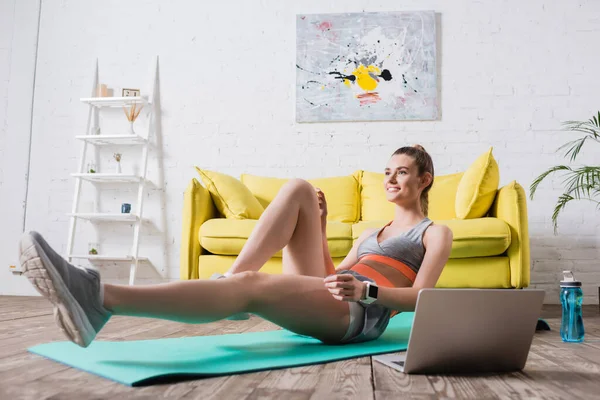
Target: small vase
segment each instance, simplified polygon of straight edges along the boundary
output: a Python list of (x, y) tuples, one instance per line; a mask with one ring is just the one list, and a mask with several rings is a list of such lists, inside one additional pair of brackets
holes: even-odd
[(116, 173), (120, 174), (122, 172), (121, 167), (121, 166), (120, 162), (117, 162), (116, 169)]
[(133, 127), (134, 123), (134, 121), (130, 121), (130, 135), (135, 135), (135, 132)]

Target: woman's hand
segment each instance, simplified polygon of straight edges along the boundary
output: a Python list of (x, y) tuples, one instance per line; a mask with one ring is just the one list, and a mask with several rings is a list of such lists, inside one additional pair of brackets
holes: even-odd
[(317, 194), (319, 206), (319, 209), (320, 213), (319, 213), (322, 223), (326, 222), (327, 214), (328, 214), (327, 205), (326, 199), (324, 194), (319, 188), (315, 188)]
[(364, 298), (366, 287), (365, 283), (357, 279), (353, 275), (347, 274), (336, 274), (327, 276), (324, 280), (325, 285), (334, 298), (341, 301), (349, 301), (356, 302)]

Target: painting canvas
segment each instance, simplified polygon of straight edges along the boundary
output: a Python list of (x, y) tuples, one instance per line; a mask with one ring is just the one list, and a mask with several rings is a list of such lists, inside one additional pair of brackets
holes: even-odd
[(437, 90), (435, 13), (431, 11), (413, 11), (409, 12), (389, 12), (326, 14), (306, 14), (297, 16), (296, 107), (296, 118), (298, 122), (334, 121), (412, 120), (433, 120), (438, 118), (438, 94)]

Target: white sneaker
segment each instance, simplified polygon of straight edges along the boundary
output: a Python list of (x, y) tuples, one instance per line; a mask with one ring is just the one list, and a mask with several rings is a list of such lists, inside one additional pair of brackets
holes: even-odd
[[(240, 312), (242, 313), (235, 314), (227, 318), (227, 320), (235, 320), (233, 321), (242, 320), (247, 320), (250, 318), (250, 314), (246, 312)], [(211, 276), (210, 280), (224, 279), (228, 277), (224, 275), (219, 273), (215, 273)]]

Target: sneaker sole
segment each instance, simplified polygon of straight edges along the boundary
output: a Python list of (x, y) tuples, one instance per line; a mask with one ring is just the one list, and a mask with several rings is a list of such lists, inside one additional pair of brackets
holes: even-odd
[(41, 247), (30, 234), (25, 234), (20, 240), (20, 261), (24, 274), (39, 293), (54, 304), (54, 315), (57, 325), (71, 341), (82, 347), (88, 347), (95, 337), (96, 333), (80, 305), (68, 290), (63, 280)]

